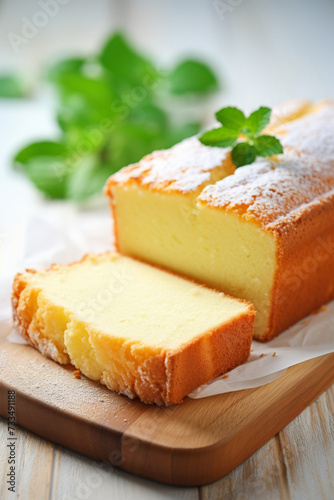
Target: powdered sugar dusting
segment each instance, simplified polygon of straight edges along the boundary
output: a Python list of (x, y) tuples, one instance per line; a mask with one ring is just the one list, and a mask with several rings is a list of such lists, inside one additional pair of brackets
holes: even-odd
[(287, 151), (284, 155), (280, 156), (278, 161), (268, 160), (258, 160), (253, 164), (237, 169), (234, 175), (229, 176), (213, 185), (207, 186), (198, 198), (199, 202), (204, 202), (214, 207), (220, 207), (237, 213), (247, 219), (255, 219), (265, 226), (274, 222), (303, 205), (311, 202), (320, 196), (334, 189), (334, 168), (329, 163), (291, 151)]
[(326, 161), (334, 162), (334, 102), (329, 102), (324, 107), (320, 108), (317, 112), (308, 114), (294, 121), (287, 123), (277, 134), (284, 146), (293, 147), (304, 153), (315, 156), (320, 159)]
[(167, 150), (156, 151), (151, 154), (146, 156), (138, 163), (125, 168), (112, 176), (113, 182), (123, 184), (132, 180), (140, 182), (143, 185), (153, 188), (163, 188), (172, 191), (178, 191), (184, 193), (196, 191), (199, 188), (207, 183), (211, 180), (212, 171), (222, 165), (224, 161), (228, 160), (228, 163), (231, 167), (231, 162), (229, 158), (230, 148), (224, 148), (208, 147), (201, 144), (196, 136), (187, 139)]
[(271, 133), (270, 130), (272, 127), (276, 127), (281, 125), (284, 123), (294, 119), (308, 112), (308, 111), (311, 106), (311, 102), (306, 100), (300, 99), (295, 99), (291, 100), (285, 101), (274, 107), (272, 110), (268, 133)]

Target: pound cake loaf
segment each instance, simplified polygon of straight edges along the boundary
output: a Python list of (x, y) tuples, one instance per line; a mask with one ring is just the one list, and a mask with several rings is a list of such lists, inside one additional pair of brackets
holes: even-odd
[[(118, 250), (124, 254), (131, 255), (187, 276), (229, 294), (252, 302), (257, 310), (254, 334), (256, 339), (263, 341), (270, 339), (334, 297), (334, 102), (324, 102), (314, 105), (304, 100), (284, 104), (275, 110), (267, 131), (279, 137), (284, 147), (284, 154), (267, 159), (262, 159), (236, 170), (230, 166), (230, 148), (213, 148), (202, 145), (197, 138), (189, 139), (167, 151), (159, 151), (145, 157), (137, 164), (124, 168), (109, 179), (105, 188), (115, 220), (115, 234)], [(221, 179), (209, 175), (212, 171), (219, 172)]]
[(143, 402), (169, 405), (180, 403), (187, 394), (200, 385), (245, 362), (249, 358), (255, 314), (253, 306), (245, 301), (231, 298), (221, 293), (136, 260), (113, 253), (98, 256), (88, 255), (80, 262), (65, 266), (55, 265), (47, 271), (31, 271), (15, 276), (12, 299), (15, 324), (24, 338), (45, 355), (62, 364), (71, 363), (85, 375), (91, 379), (100, 381), (109, 388), (132, 398), (138, 396)]

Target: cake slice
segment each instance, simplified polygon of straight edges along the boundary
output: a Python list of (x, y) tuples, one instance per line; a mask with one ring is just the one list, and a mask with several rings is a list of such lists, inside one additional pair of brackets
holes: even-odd
[[(270, 339), (334, 297), (334, 102), (323, 102), (317, 105), (302, 101), (276, 108), (270, 127), (284, 145), (284, 154), (270, 159), (262, 159), (238, 169), (218, 180), (211, 178), (205, 186), (195, 181), (202, 176), (205, 165), (198, 161), (199, 155), (212, 154), (212, 148), (203, 145), (195, 138), (187, 141), (188, 153), (183, 167), (177, 152), (186, 146), (178, 145), (166, 152), (157, 152), (113, 175), (107, 182), (105, 191), (109, 199), (115, 222), (115, 235), (118, 250), (124, 254), (131, 255), (190, 277), (233, 296), (252, 301), (257, 311), (254, 333), (256, 339), (263, 341)], [(230, 148), (220, 149), (225, 155), (224, 163), (228, 164)], [(174, 161), (173, 176), (167, 166)]]
[(12, 300), (15, 324), (24, 338), (45, 355), (60, 363), (71, 363), (89, 378), (100, 381), (111, 389), (132, 398), (137, 396), (146, 403), (170, 405), (181, 402), (188, 393), (200, 385), (246, 361), (250, 353), (255, 313), (253, 306), (247, 302), (231, 298), (216, 291), (127, 257), (112, 253), (98, 256), (89, 255), (80, 262), (65, 266), (54, 265), (47, 271), (30, 271), (17, 275), (14, 281)]

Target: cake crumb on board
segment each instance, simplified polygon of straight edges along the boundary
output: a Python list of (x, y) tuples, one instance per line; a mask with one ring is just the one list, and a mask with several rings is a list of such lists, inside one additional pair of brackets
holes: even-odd
[(319, 313), (327, 311), (327, 307), (326, 305), (322, 305), (321, 307), (313, 311), (312, 310), (312, 315), (318, 315)]

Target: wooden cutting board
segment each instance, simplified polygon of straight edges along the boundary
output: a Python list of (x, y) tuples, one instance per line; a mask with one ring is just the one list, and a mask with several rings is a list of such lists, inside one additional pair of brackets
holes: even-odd
[(16, 423), (45, 438), (84, 455), (113, 465), (129, 472), (168, 484), (191, 486), (206, 484), (223, 476), (241, 463), (269, 440), (292, 420), (334, 381), (334, 354), (317, 358), (291, 368), (279, 379), (263, 387), (195, 400), (187, 398), (182, 405), (166, 408), (145, 405), (139, 401), (115, 394), (104, 387), (85, 378), (75, 379), (72, 366), (63, 367), (45, 358), (31, 346), (10, 343), (6, 338), (8, 332), (4, 332), (0, 338), (0, 414), (7, 419), (7, 391), (13, 388), (16, 392)]

